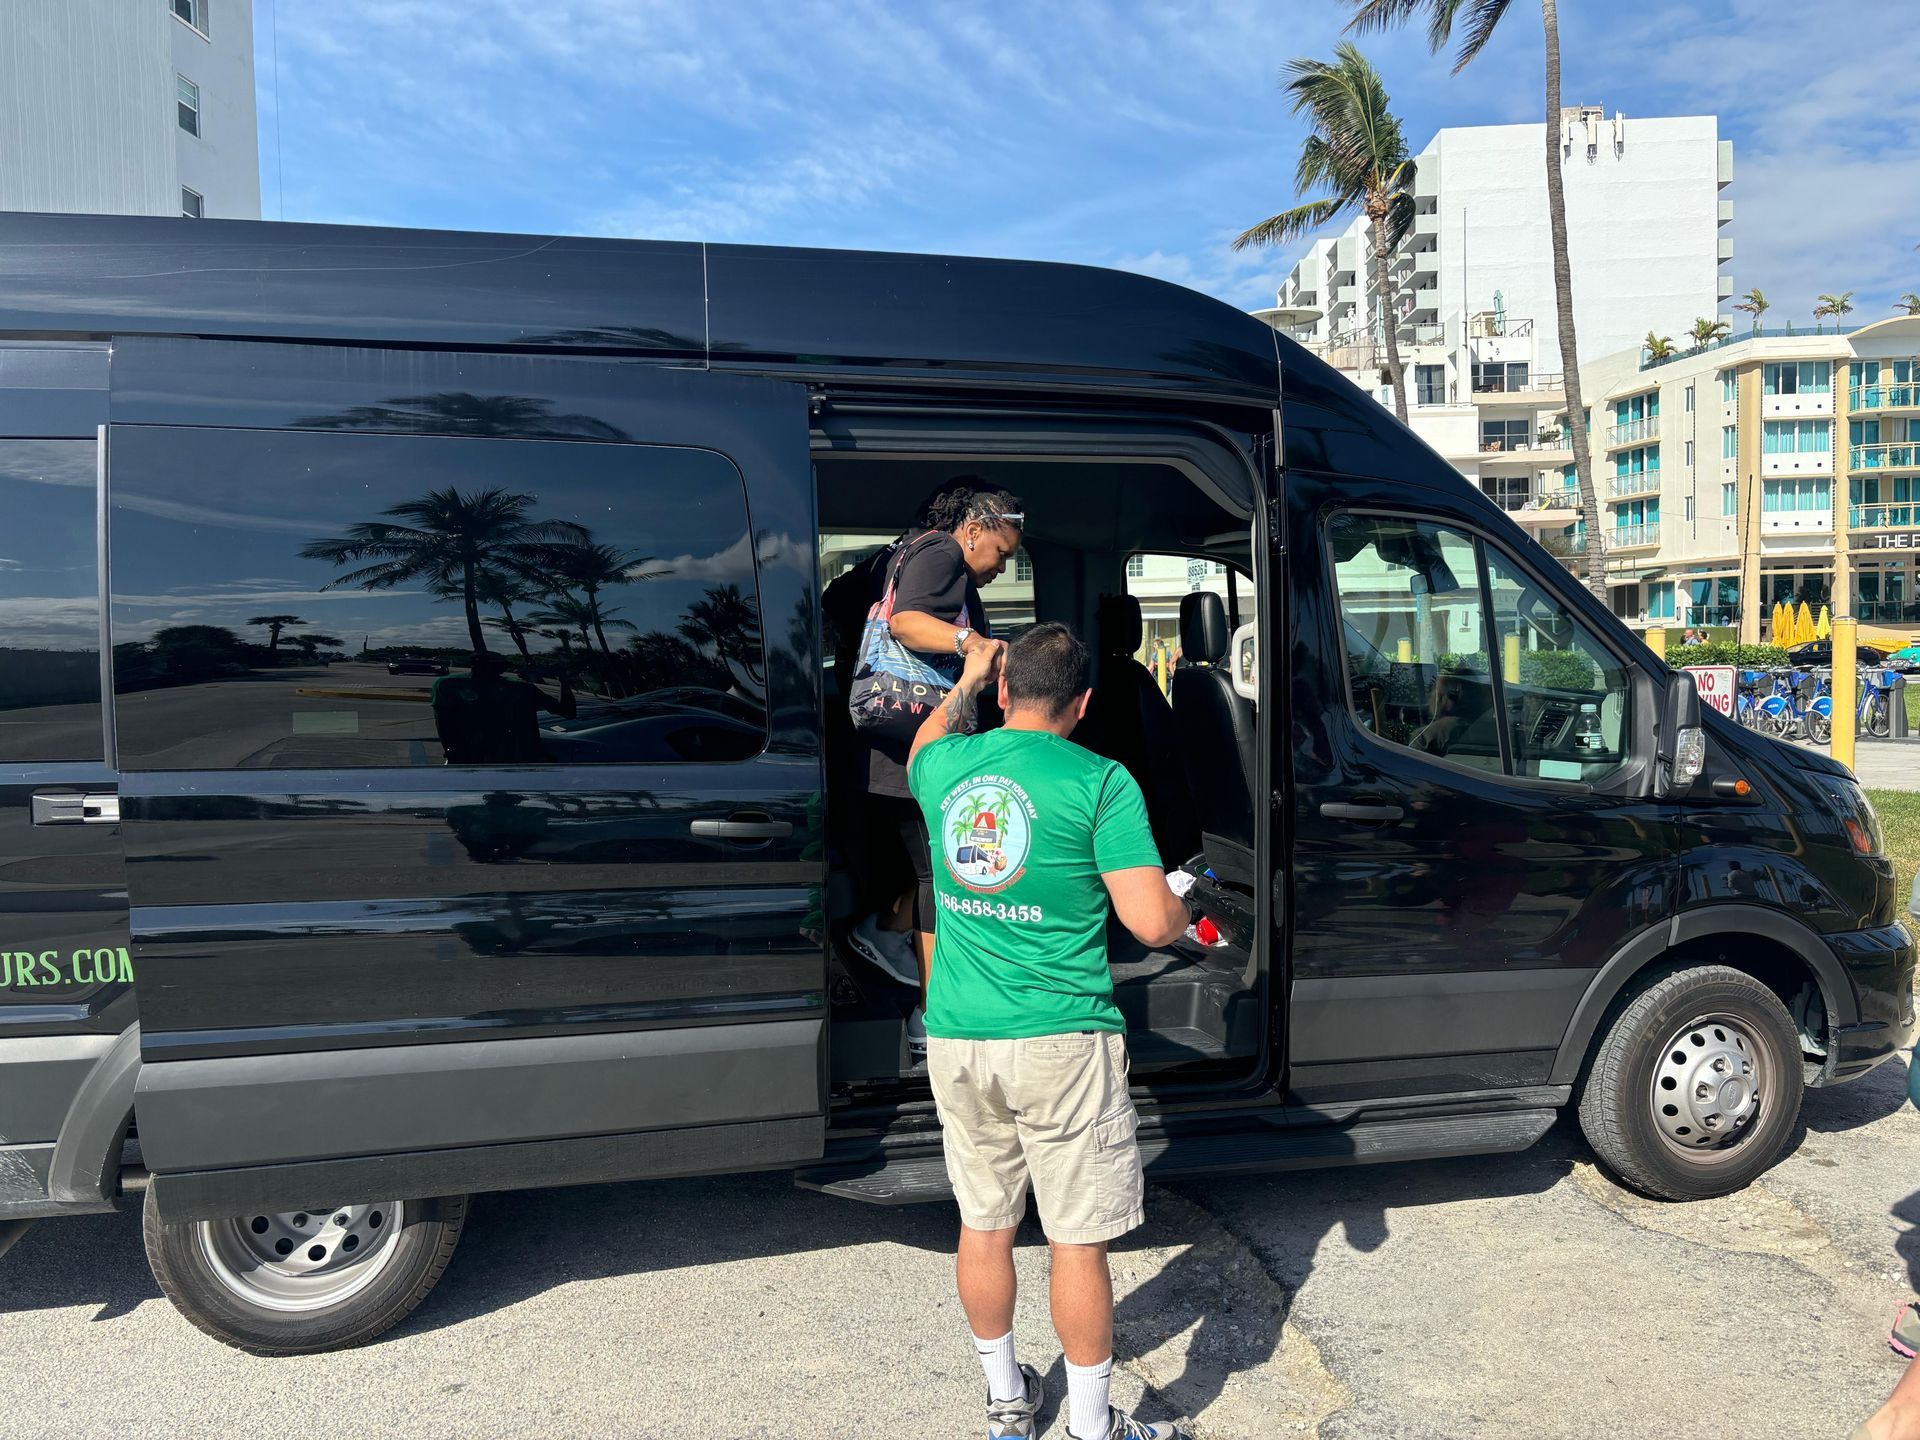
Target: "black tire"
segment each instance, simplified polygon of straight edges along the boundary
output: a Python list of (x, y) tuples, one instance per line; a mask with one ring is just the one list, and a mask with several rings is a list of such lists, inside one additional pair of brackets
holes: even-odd
[[(1796, 1133), (1803, 1090), (1802, 1057), (1797, 1029), (1778, 997), (1758, 980), (1725, 965), (1708, 965), (1672, 971), (1651, 982), (1613, 1015), (1595, 1050), (1578, 1098), (1582, 1128), (1605, 1169), (1626, 1185), (1652, 1197), (1673, 1200), (1705, 1199), (1740, 1191), (1779, 1160)], [(1699, 1120), (1685, 1137), (1669, 1133), (1695, 1116), (1673, 1111), (1699, 1075), (1703, 1108), (1721, 1104), (1707, 1056), (1733, 1059), (1730, 1078), (1737, 1078), (1741, 1055), (1752, 1056), (1751, 1113), (1744, 1123), (1737, 1118), (1746, 1102), (1729, 1107), (1735, 1121), (1711, 1137)], [(1679, 1077), (1679, 1095), (1666, 1083)]]
[(1889, 701), (1883, 695), (1876, 695), (1869, 703), (1867, 713), (1867, 728), (1870, 735), (1879, 738), (1886, 738), (1891, 732)]
[[(377, 1270), (346, 1298), (304, 1309), (284, 1310), (249, 1299), (244, 1287), (224, 1278), (212, 1252), (219, 1251), (222, 1222), (163, 1223), (150, 1191), (143, 1209), (143, 1240), (153, 1275), (172, 1304), (197, 1328), (219, 1341), (255, 1355), (278, 1356), (309, 1354), (347, 1348), (370, 1341), (406, 1317), (436, 1286), (457, 1245), (467, 1215), (467, 1196), (450, 1196), (400, 1203), (400, 1225), (384, 1238)], [(269, 1220), (263, 1215), (249, 1222), (249, 1229)]]
[(1809, 710), (1804, 717), (1808, 738), (1817, 744), (1827, 744), (1831, 736), (1831, 721), (1817, 712)]

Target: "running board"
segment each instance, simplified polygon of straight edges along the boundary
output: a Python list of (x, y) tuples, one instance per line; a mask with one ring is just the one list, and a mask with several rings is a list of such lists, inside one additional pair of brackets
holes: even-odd
[[(1262, 1122), (1244, 1129), (1208, 1134), (1141, 1134), (1139, 1144), (1148, 1179), (1162, 1182), (1206, 1175), (1231, 1175), (1520, 1151), (1539, 1141), (1558, 1117), (1555, 1108), (1474, 1115), (1450, 1115), (1363, 1123), (1349, 1127), (1284, 1127)], [(904, 1153), (874, 1153), (857, 1160), (806, 1167), (794, 1172), (797, 1186), (875, 1204), (894, 1205), (951, 1199), (952, 1194), (940, 1150), (917, 1146)]]

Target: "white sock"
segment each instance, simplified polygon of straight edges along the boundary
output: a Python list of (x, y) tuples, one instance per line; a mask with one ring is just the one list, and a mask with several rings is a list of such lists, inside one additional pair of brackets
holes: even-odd
[(1021, 1399), (1025, 1393), (1025, 1381), (1015, 1360), (1012, 1330), (996, 1340), (985, 1340), (974, 1335), (973, 1342), (989, 1386), (989, 1399), (997, 1401)]
[(1068, 1433), (1076, 1440), (1106, 1440), (1110, 1422), (1109, 1386), (1113, 1362), (1110, 1358), (1094, 1366), (1084, 1367), (1065, 1362), (1069, 1390)]

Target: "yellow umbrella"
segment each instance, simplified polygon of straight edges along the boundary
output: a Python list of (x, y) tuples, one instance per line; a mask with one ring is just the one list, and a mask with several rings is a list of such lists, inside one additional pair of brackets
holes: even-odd
[(1799, 605), (1794, 626), (1795, 642), (1797, 644), (1809, 642), (1815, 638), (1813, 618), (1808, 603), (1804, 600)]
[(1783, 645), (1788, 643), (1786, 636), (1786, 608), (1784, 602), (1777, 600), (1773, 605), (1770, 618), (1769, 634), (1773, 645)]
[(1815, 639), (1820, 640), (1830, 639), (1831, 634), (1831, 628), (1829, 607), (1823, 605), (1818, 615), (1815, 630)]

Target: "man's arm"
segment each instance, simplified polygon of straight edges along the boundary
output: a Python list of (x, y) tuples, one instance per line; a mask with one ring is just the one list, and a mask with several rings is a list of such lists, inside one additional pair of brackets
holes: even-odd
[(925, 746), (949, 735), (969, 732), (974, 719), (980, 690), (992, 679), (997, 671), (1003, 647), (999, 642), (985, 641), (979, 649), (969, 650), (961, 676), (943, 703), (935, 708), (922, 723), (911, 744), (908, 759), (909, 766)]
[(1141, 866), (1103, 872), (1101, 878), (1107, 889), (1116, 915), (1137, 940), (1150, 948), (1158, 948), (1172, 943), (1185, 933), (1189, 920), (1185, 904), (1172, 891), (1159, 866)]

